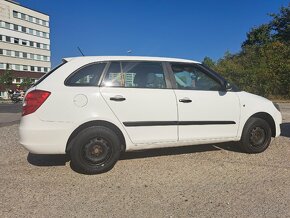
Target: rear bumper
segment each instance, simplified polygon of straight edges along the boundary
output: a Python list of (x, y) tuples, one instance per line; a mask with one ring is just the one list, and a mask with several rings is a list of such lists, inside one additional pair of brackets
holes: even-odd
[(39, 120), (38, 118), (33, 116), (27, 115), (21, 119), (19, 130), (20, 138), (20, 142), (29, 152), (37, 154), (65, 154), (66, 144), (70, 135), (70, 131), (71, 123), (53, 122), (47, 122)]

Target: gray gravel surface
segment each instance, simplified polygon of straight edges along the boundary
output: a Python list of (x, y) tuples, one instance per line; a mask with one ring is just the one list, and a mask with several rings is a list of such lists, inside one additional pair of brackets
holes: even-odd
[(13, 103), (0, 103), (0, 127), (11, 125), (19, 123), (19, 121), (21, 117), (22, 104), (20, 103), (15, 104)]
[(234, 142), (215, 145), (205, 145), (127, 153), (122, 158), (111, 171), (104, 174), (91, 176), (79, 174), (71, 170), (68, 157), (61, 155), (30, 155), (18, 142), (18, 125), (11, 125), (0, 128), (0, 217), (161, 217), (290, 217), (290, 104), (281, 104), (284, 120), (282, 136), (273, 140), (271, 145), (264, 153), (252, 155), (241, 153)]

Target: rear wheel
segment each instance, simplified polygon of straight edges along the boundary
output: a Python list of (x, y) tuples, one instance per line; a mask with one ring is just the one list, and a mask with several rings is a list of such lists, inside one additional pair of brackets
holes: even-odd
[(244, 128), (242, 135), (241, 142), (240, 140), (241, 147), (245, 152), (250, 153), (259, 153), (265, 151), (268, 147), (271, 141), (271, 129), (268, 123), (264, 120), (260, 118), (257, 118), (253, 117), (248, 120), (245, 125)]
[(110, 129), (106, 127), (94, 126), (95, 127), (90, 127), (83, 130), (77, 135), (71, 148), (70, 153), (72, 165), (82, 172), (89, 174), (96, 174), (105, 172), (111, 169), (115, 164), (118, 160), (120, 156), (120, 142), (118, 136)]

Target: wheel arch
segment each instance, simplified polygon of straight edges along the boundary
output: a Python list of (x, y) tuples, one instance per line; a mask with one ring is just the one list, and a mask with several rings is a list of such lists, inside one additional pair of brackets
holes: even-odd
[(120, 141), (121, 145), (121, 151), (125, 151), (126, 149), (126, 141), (124, 136), (121, 130), (114, 124), (110, 122), (102, 120), (92, 120), (94, 121), (89, 121), (77, 127), (71, 134), (67, 142), (65, 152), (68, 154), (73, 144), (73, 142), (78, 133), (85, 129), (89, 127), (96, 126), (103, 126), (109, 128), (114, 131), (117, 135)]
[(260, 112), (253, 114), (248, 120), (253, 117), (258, 118), (260, 118), (266, 121), (270, 126), (272, 134), (272, 137), (275, 137), (276, 135), (276, 127), (275, 122), (272, 116), (266, 112)]

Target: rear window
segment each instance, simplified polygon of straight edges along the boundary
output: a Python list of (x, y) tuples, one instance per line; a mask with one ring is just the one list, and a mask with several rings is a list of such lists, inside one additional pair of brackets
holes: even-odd
[(106, 63), (95, 63), (83, 67), (78, 70), (72, 74), (66, 79), (65, 84), (65, 85), (70, 86), (96, 86), (98, 83), (101, 76), (106, 65)]
[(63, 62), (59, 65), (44, 75), (35, 83), (31, 86), (33, 87), (36, 86), (42, 82), (44, 80), (55, 71), (61, 67), (68, 62), (66, 61)]

